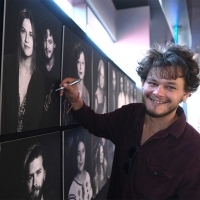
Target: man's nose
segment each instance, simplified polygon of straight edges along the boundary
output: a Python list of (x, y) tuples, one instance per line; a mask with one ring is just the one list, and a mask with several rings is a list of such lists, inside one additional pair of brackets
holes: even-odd
[(154, 87), (154, 91), (153, 94), (161, 96), (163, 96), (165, 92), (164, 87), (162, 85), (158, 85), (155, 89)]
[(37, 179), (35, 174), (33, 177), (33, 187), (37, 186)]

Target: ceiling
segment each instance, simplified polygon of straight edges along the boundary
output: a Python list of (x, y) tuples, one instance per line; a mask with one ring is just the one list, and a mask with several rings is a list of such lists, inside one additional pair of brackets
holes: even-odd
[(148, 6), (149, 4), (148, 5), (148, 0), (112, 0), (113, 3), (116, 9), (117, 10), (131, 8), (135, 7)]
[[(180, 32), (179, 41), (184, 41), (185, 45), (191, 46), (191, 41), (194, 41), (192, 42), (192, 46), (197, 45), (198, 42), (198, 48), (200, 49), (199, 40), (200, 42), (200, 25), (199, 27), (200, 21), (199, 13), (200, 11), (200, 0), (107, 0), (101, 2), (103, 2), (101, 6), (99, 4), (95, 3), (93, 2), (100, 2), (102, 1), (98, 0), (67, 0), (70, 2), (74, 5), (90, 2), (93, 6), (93, 11), (99, 11), (95, 7), (96, 4), (100, 7), (101, 10), (104, 5), (107, 8), (102, 10), (106, 11), (103, 13), (105, 16), (105, 12), (108, 12), (109, 7), (104, 3), (108, 1), (112, 2), (116, 10), (126, 10), (126, 9), (139, 7), (148, 6), (150, 7), (151, 14), (151, 18), (155, 18), (158, 17), (156, 13), (157, 6), (157, 2), (163, 2), (159, 4), (162, 8), (162, 11), (164, 15), (172, 34), (173, 34), (173, 32), (172, 27), (173, 27), (178, 24), (181, 27)], [(101, 20), (101, 15), (100, 18)]]

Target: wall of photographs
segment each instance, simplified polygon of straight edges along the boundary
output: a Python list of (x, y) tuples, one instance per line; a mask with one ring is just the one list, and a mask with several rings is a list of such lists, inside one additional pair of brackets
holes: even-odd
[(2, 33), (1, 76), (0, 119), (1, 123), (0, 144), (0, 199), (26, 199), (30, 198), (59, 199), (77, 198), (82, 199), (105, 199), (111, 172), (115, 146), (111, 141), (93, 136), (76, 122), (71, 112), (67, 112), (70, 106), (69, 102), (55, 91), (59, 86), (60, 81), (67, 76), (83, 79), (78, 85), (78, 90), (83, 101), (98, 113), (111, 112), (125, 104), (136, 102), (136, 86), (134, 81), (116, 66), (86, 35), (53, 1), (31, 0), (6, 0), (1, 2), (0, 6), (4, 11), (1, 16), (3, 26)]

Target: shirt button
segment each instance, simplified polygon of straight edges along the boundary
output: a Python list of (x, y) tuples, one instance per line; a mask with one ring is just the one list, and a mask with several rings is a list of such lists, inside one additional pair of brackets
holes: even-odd
[(158, 174), (157, 170), (156, 172), (155, 170), (154, 175), (157, 176)]

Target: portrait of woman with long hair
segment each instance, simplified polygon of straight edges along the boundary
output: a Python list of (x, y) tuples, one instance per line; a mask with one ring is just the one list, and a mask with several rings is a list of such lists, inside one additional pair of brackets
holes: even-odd
[(18, 21), (17, 34), (17, 50), (16, 54), (8, 55), (4, 56), (4, 61), (3, 92), (3, 117), (2, 132), (5, 133), (19, 132), (33, 129), (37, 129), (39, 125), (41, 117), (44, 98), (44, 81), (42, 76), (36, 65), (36, 33), (34, 21), (33, 16), (30, 10), (25, 8), (20, 11)]
[(107, 107), (106, 106), (106, 100), (105, 83), (105, 65), (103, 61), (103, 60), (100, 59), (99, 61), (98, 68), (98, 74), (97, 85), (97, 89), (95, 93), (95, 112), (102, 114), (106, 112)]
[(102, 141), (99, 145), (99, 146), (96, 153), (95, 164), (95, 172), (93, 181), (94, 187), (94, 197), (95, 197), (106, 183), (107, 181), (107, 160), (105, 156), (105, 152), (104, 147), (102, 143)]

